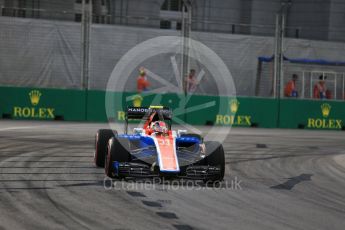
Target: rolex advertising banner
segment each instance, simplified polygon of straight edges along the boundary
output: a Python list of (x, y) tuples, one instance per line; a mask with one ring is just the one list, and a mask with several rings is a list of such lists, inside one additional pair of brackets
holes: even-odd
[[(207, 125), (230, 126), (253, 127), (258, 127), (273, 128), (277, 126), (278, 105), (276, 100), (269, 99), (239, 98), (235, 98), (211, 96), (192, 95), (166, 94), (151, 94), (145, 93), (141, 94), (125, 93), (113, 93), (114, 101), (118, 102), (114, 107), (110, 114), (108, 114), (108, 119), (123, 122), (125, 119), (125, 110), (127, 106), (131, 106), (138, 107), (142, 106), (159, 105), (167, 106), (173, 110), (173, 122), (179, 124), (183, 122), (193, 125)], [(105, 112), (101, 107), (104, 102), (96, 103), (96, 100), (100, 100), (106, 95), (99, 92), (90, 92), (88, 96), (90, 101), (97, 104), (97, 110), (90, 111), (91, 103), (88, 104), (88, 119), (92, 121), (98, 120), (98, 118), (107, 119)], [(103, 111), (97, 114), (96, 111)]]
[[(152, 105), (163, 105), (170, 108), (174, 111), (174, 117), (173, 121), (176, 120), (184, 119), (183, 113), (178, 109), (182, 100), (180, 95), (172, 93), (160, 94), (144, 93), (140, 94), (127, 92), (122, 93), (120, 92), (109, 92), (105, 93), (104, 91), (88, 91), (88, 98), (87, 111), (88, 109), (87, 117), (89, 121), (106, 121), (108, 120), (120, 122), (125, 122), (125, 111), (127, 107), (148, 107)], [(110, 105), (106, 103), (106, 98), (107, 96), (112, 98), (114, 103)], [(134, 120), (129, 122), (135, 122)]]
[(73, 90), (32, 88), (0, 87), (0, 118), (23, 119), (104, 122), (110, 120), (123, 123), (125, 119), (125, 110), (127, 106), (142, 107), (153, 105), (160, 105), (170, 107), (174, 113), (173, 122), (178, 124), (185, 123), (193, 125), (206, 125), (275, 128), (297, 128), (331, 130), (345, 130), (345, 102), (325, 100), (274, 99), (239, 97), (235, 98), (231, 97), (204, 96), (198, 95), (181, 95), (172, 93), (162, 94), (145, 93), (140, 94), (125, 92), (111, 92), (110, 94), (114, 99), (114, 103), (107, 112), (106, 97), (109, 93), (102, 91), (88, 90), (90, 91)]
[(302, 100), (284, 99), (280, 101), (280, 111), (279, 128), (297, 128), (333, 130), (343, 130), (345, 125), (345, 103), (340, 101), (320, 100)]
[(227, 97), (203, 96), (195, 96), (190, 99), (190, 105), (205, 105), (208, 103), (223, 103), (222, 110), (218, 110), (206, 109), (202, 112), (195, 110), (191, 112), (187, 113), (187, 123), (191, 124), (200, 125), (210, 124), (222, 126), (226, 126), (255, 127), (273, 128), (277, 125), (276, 121), (277, 121), (278, 104), (276, 100), (272, 99), (254, 98), (239, 97), (235, 98)]
[[(174, 113), (175, 123), (185, 122), (192, 125), (209, 125), (251, 127), (274, 128), (288, 128), (331, 129), (340, 130), (344, 128), (345, 114), (345, 102), (325, 101), (299, 100), (285, 99), (281, 100), (261, 98), (237, 97), (238, 98), (194, 95), (185, 97), (177, 94), (145, 94), (140, 95), (133, 93), (114, 93), (114, 96), (118, 102), (114, 107), (114, 113), (108, 118), (122, 123), (125, 119), (125, 108), (128, 106), (140, 107), (138, 106), (162, 105), (170, 107)], [(107, 121), (107, 115), (105, 109), (105, 92), (101, 91), (89, 91), (88, 96), (88, 110), (87, 117), (89, 121)]]
[(35, 88), (24, 88), (4, 87), (0, 87), (0, 110), (2, 118), (23, 119), (52, 120), (59, 120), (82, 121), (86, 119), (85, 114), (85, 105), (86, 99), (84, 91), (74, 90), (45, 89)]

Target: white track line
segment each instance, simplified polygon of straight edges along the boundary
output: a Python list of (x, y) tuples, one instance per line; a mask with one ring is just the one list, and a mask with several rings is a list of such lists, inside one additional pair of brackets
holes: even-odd
[[(24, 126), (14, 127), (0, 128), (0, 132), (3, 131), (21, 130), (26, 129), (31, 129), (44, 128), (53, 127), (57, 127), (57, 125), (37, 125), (35, 126)], [(70, 125), (67, 127), (76, 126), (74, 125)]]
[(0, 128), (0, 132), (3, 131), (19, 130), (22, 129), (30, 129), (39, 127), (43, 127), (41, 126), (25, 126), (21, 127), (12, 127), (4, 128)]

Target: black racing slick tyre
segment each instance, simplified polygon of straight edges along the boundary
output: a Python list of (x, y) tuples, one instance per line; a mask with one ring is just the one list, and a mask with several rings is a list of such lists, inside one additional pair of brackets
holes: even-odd
[(99, 167), (104, 167), (105, 165), (105, 158), (107, 150), (108, 140), (114, 136), (117, 136), (117, 131), (108, 129), (101, 129), (97, 131), (95, 139), (95, 146), (94, 161), (96, 166)]
[(214, 177), (214, 181), (222, 181), (224, 177), (225, 169), (225, 156), (223, 146), (218, 142), (212, 141), (205, 143), (206, 151), (206, 156), (205, 160), (207, 165), (212, 166), (220, 167), (220, 174), (215, 179)]
[(115, 178), (121, 178), (121, 176), (116, 170), (114, 166), (114, 161), (121, 163), (130, 162), (131, 158), (129, 151), (129, 141), (128, 139), (113, 137), (109, 140), (108, 145), (108, 149), (107, 154), (105, 158), (105, 173), (108, 177)]

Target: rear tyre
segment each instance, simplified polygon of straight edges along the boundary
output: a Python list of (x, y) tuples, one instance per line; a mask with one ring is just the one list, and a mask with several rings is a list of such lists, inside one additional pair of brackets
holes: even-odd
[(205, 143), (206, 147), (206, 152), (207, 154), (205, 160), (206, 161), (205, 163), (210, 166), (215, 166), (220, 168), (220, 174), (212, 180), (212, 182), (221, 181), (223, 180), (225, 171), (225, 156), (223, 146), (218, 142), (213, 141), (211, 142), (207, 142)]
[(106, 155), (108, 142), (111, 137), (116, 136), (117, 136), (117, 131), (108, 129), (101, 129), (97, 131), (95, 139), (95, 146), (94, 161), (96, 166), (99, 167), (104, 167), (105, 165), (105, 157)]
[(129, 162), (131, 158), (129, 151), (129, 141), (128, 139), (113, 137), (109, 140), (108, 145), (108, 149), (107, 154), (105, 158), (105, 173), (108, 177), (115, 178), (122, 178), (122, 177), (114, 166), (114, 161), (118, 162), (119, 163)]

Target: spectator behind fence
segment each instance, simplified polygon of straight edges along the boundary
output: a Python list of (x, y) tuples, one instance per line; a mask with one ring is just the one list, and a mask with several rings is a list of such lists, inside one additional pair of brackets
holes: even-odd
[(285, 87), (284, 92), (285, 97), (298, 97), (298, 93), (296, 85), (296, 81), (298, 80), (298, 76), (297, 74), (293, 74), (292, 77), (292, 79), (287, 83)]
[(327, 80), (327, 76), (320, 75), (319, 77), (319, 81), (314, 85), (313, 93), (313, 97), (316, 99), (324, 99), (328, 98), (331, 94), (331, 93), (327, 88), (325, 81), (326, 78)]
[(193, 69), (191, 69), (189, 74), (186, 80), (187, 84), (187, 92), (189, 93), (193, 93), (196, 89), (198, 83), (197, 80), (195, 73), (196, 75), (196, 71)]
[(147, 78), (145, 69), (144, 68), (140, 68), (139, 71), (139, 75), (137, 79), (137, 89), (138, 93), (139, 93), (143, 92), (148, 91), (148, 86), (149, 88), (150, 83)]

